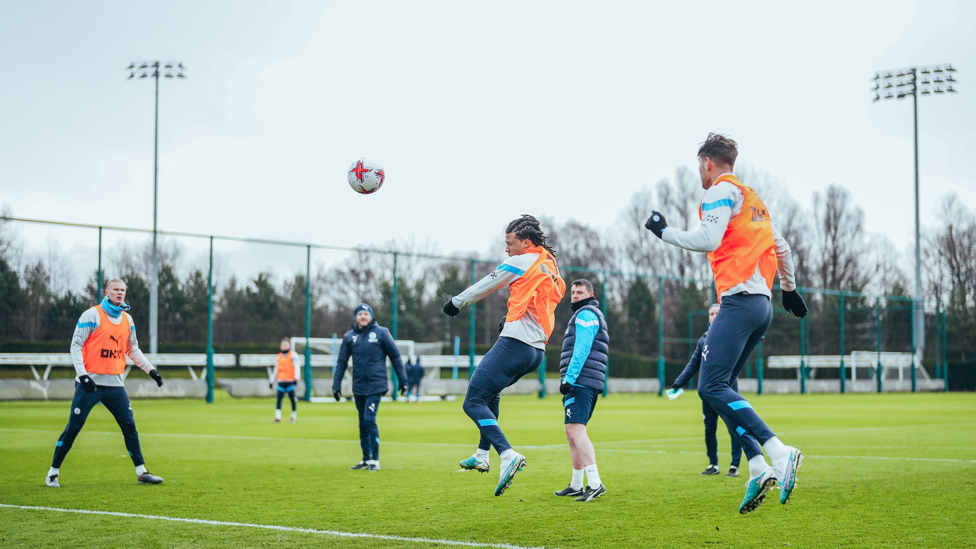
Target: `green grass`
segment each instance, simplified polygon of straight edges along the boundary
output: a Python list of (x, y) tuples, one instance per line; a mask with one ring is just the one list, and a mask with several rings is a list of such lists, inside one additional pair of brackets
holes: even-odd
[[(608, 495), (585, 505), (550, 495), (568, 484), (571, 470), (558, 395), (542, 400), (529, 396), (503, 396), (500, 422), (515, 447), (527, 456), (528, 465), (505, 496), (493, 497), (498, 459), (493, 453), (492, 473), (458, 472), (457, 461), (472, 454), (478, 433), (457, 402), (413, 404), (382, 403), (379, 413), (382, 472), (349, 471), (360, 455), (356, 414), (353, 404), (300, 404), (299, 423), (271, 424), (273, 401), (269, 399), (232, 399), (221, 393), (214, 405), (189, 400), (135, 401), (133, 405), (149, 470), (167, 479), (159, 486), (138, 485), (117, 426), (104, 408), (96, 407), (61, 470), (61, 490), (42, 485), (57, 438), (68, 418), (68, 402), (0, 402), (0, 500), (1, 504), (107, 511), (435, 539), (553, 547), (922, 547), (976, 547), (976, 394), (749, 396), (757, 410), (786, 443), (800, 447), (806, 455), (792, 503), (780, 506), (777, 491), (754, 513), (741, 517), (737, 512), (746, 480), (698, 476), (705, 464), (699, 399), (692, 393), (673, 402), (650, 395), (615, 395), (600, 401), (589, 428)], [(167, 522), (138, 518), (0, 508), (0, 547), (438, 547), (432, 543), (337, 537), (321, 534)], [(728, 437), (719, 436), (721, 465), (727, 467)]]

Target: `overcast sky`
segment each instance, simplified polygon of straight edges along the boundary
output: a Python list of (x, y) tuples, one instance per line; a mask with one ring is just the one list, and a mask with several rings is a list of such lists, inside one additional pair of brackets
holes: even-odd
[[(871, 78), (877, 70), (949, 62), (957, 68), (960, 94), (920, 98), (919, 131), (922, 224), (935, 227), (939, 201), (952, 192), (970, 209), (976, 208), (974, 137), (976, 133), (976, 48), (976, 3), (939, 1), (819, 2), (242, 2), (0, 2), (0, 199), (19, 217), (152, 228), (153, 80), (126, 80), (130, 60), (183, 60), (189, 79), (160, 81), (159, 160), (159, 227), (164, 230), (297, 240), (345, 246), (379, 244), (398, 237), (433, 243), (442, 253), (490, 248), (509, 220), (525, 213), (579, 221), (609, 231), (634, 192), (673, 174), (678, 165), (694, 166), (697, 147), (710, 131), (728, 134), (740, 143), (739, 163), (771, 173), (805, 207), (832, 182), (846, 186), (865, 213), (869, 232), (886, 235), (902, 251), (914, 241), (912, 100), (872, 102)], [(345, 183), (348, 166), (363, 155), (384, 165), (387, 176), (385, 186), (374, 195), (358, 196)], [(303, 263), (298, 250), (287, 261)]]

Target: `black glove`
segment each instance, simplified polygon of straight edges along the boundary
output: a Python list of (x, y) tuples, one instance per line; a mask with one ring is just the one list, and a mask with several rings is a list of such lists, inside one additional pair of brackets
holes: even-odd
[(335, 400), (338, 402), (341, 400), (341, 391), (333, 391), (333, 395)]
[(798, 318), (804, 318), (807, 313), (807, 308), (800, 294), (795, 290), (791, 291), (782, 291), (782, 300), (784, 309), (791, 313)]
[(84, 391), (89, 394), (92, 394), (96, 392), (96, 385), (92, 379), (87, 375), (83, 375), (79, 377), (79, 381)]
[(559, 390), (560, 394), (565, 395), (569, 394), (572, 391), (573, 385), (568, 383), (563, 379), (560, 384)]
[(453, 304), (453, 298), (444, 304), (443, 311), (444, 313), (452, 317), (456, 317), (461, 311)]
[(506, 322), (507, 316), (503, 316), (498, 325), (499, 335), (503, 330)]
[(680, 389), (682, 388), (680, 387), (682, 386), (673, 384), (668, 388), (671, 390), (676, 391)]
[(400, 385), (399, 389), (400, 393), (400, 396), (405, 396), (407, 393), (408, 387), (405, 383), (404, 385)]
[(157, 370), (154, 369), (149, 372), (149, 376), (156, 382), (158, 387), (160, 387), (163, 385), (163, 381), (162, 377)]
[(270, 382), (269, 383), (269, 389), (273, 389), (274, 388), (274, 384)]
[(662, 238), (663, 231), (667, 226), (664, 216), (660, 212), (652, 211), (652, 215), (650, 216), (645, 224), (645, 228), (654, 233), (658, 238)]

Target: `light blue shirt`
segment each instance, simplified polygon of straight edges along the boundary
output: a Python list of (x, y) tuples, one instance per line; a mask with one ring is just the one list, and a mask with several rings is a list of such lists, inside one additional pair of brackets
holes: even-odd
[(574, 385), (582, 369), (584, 364), (589, 356), (592, 345), (600, 329), (600, 323), (596, 314), (588, 310), (584, 310), (576, 317), (575, 324), (575, 339), (572, 359), (568, 366), (564, 379), (565, 382)]

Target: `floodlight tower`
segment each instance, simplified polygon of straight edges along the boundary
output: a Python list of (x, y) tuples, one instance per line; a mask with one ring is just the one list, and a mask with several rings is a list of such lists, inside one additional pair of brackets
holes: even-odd
[(878, 72), (873, 79), (875, 86), (871, 91), (875, 93), (874, 102), (884, 99), (903, 99), (910, 96), (913, 98), (914, 116), (915, 198), (915, 298), (913, 302), (914, 345), (920, 357), (924, 352), (924, 303), (921, 278), (919, 194), (918, 117), (918, 95), (941, 95), (947, 93), (953, 94), (958, 92), (954, 87), (957, 82), (953, 74), (957, 72), (950, 64), (943, 64), (905, 68)]
[[(154, 184), (152, 261), (149, 328), (150, 332), (150, 353), (154, 354), (158, 352), (158, 271), (157, 248), (157, 213), (158, 191), (158, 113), (159, 83), (160, 77), (186, 79), (184, 72), (186, 70), (181, 61), (134, 61), (125, 69), (130, 71), (129, 80), (137, 78), (136, 70), (144, 71), (138, 78), (155, 78), (155, 121), (154, 144)], [(146, 72), (148, 68), (151, 72)]]

